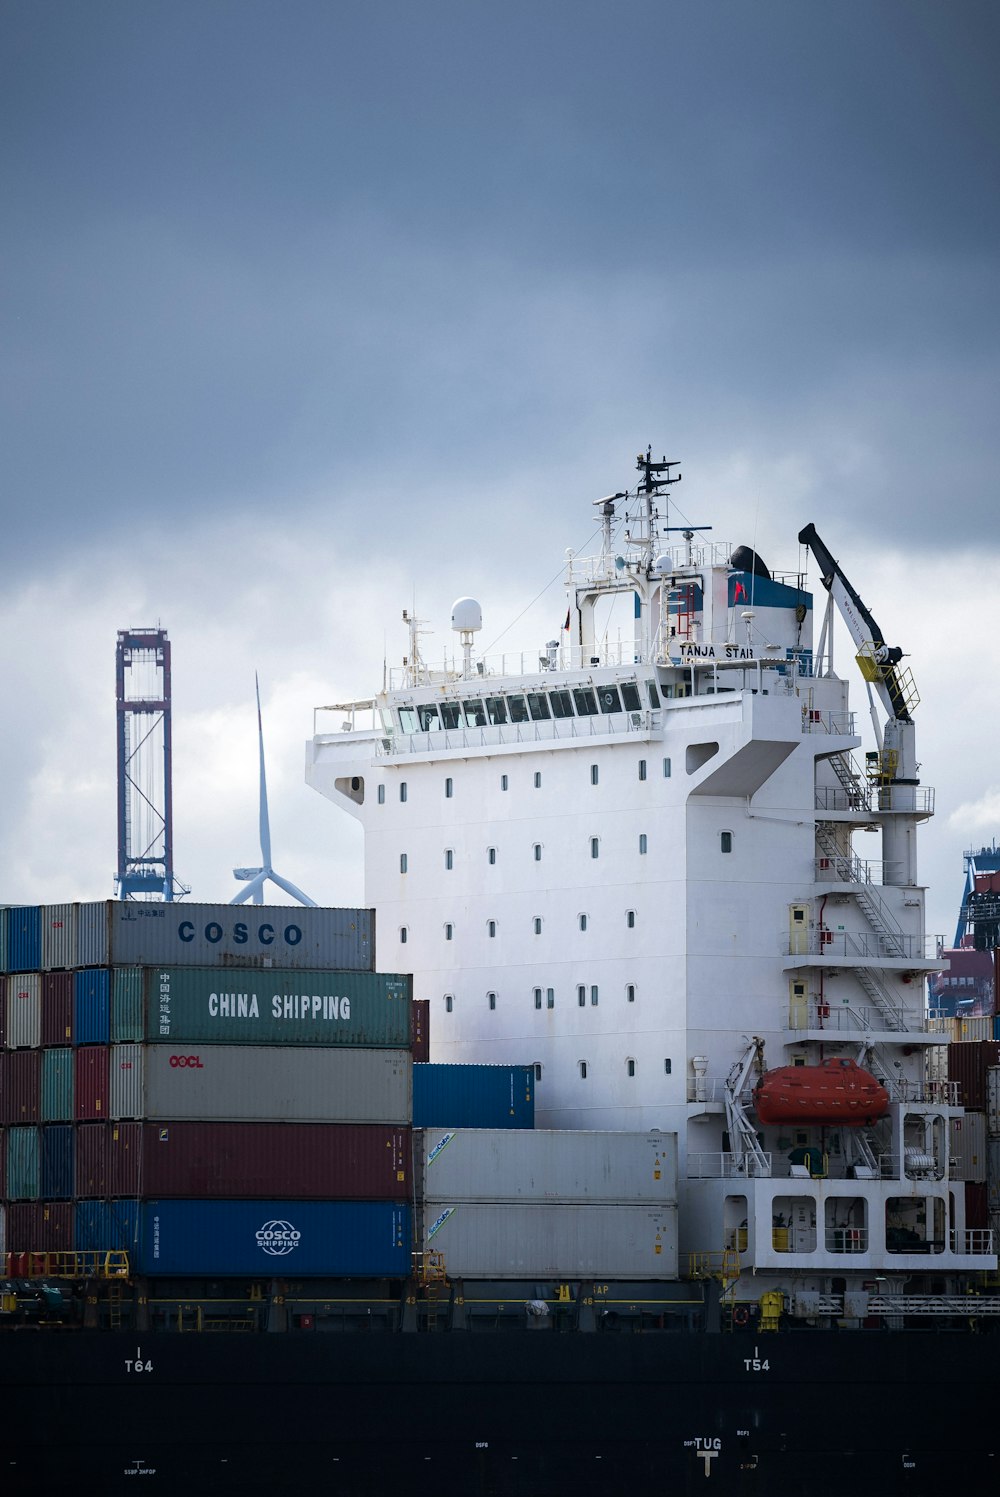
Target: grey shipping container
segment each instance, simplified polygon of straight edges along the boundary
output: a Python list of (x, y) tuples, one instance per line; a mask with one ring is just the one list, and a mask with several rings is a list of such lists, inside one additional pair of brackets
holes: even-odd
[(408, 1050), (301, 1047), (205, 1046), (180, 1050), (171, 1045), (154, 1044), (143, 1047), (143, 1106), (138, 1116), (150, 1119), (193, 1119), (207, 1121), (304, 1121), (409, 1123), (412, 1103), (412, 1066)]
[(426, 1199), (423, 1209), (423, 1250), (441, 1252), (450, 1278), (531, 1279), (595, 1278), (600, 1279), (675, 1279), (678, 1269), (677, 1205), (485, 1204)]
[(109, 1075), (109, 1118), (114, 1119), (141, 1118), (144, 1104), (143, 1084), (145, 1047), (140, 1043), (113, 1044), (110, 1048)]
[(423, 1190), (428, 1199), (470, 1202), (522, 1202), (675, 1203), (677, 1198), (677, 1135), (658, 1132), (554, 1131), (526, 1129), (441, 1130), (425, 1129), (422, 1136)]
[(951, 1179), (982, 1184), (986, 1179), (987, 1164), (986, 1141), (986, 1119), (984, 1113), (968, 1111), (962, 1117), (950, 1119), (949, 1162), (949, 1175)]
[(988, 1133), (991, 1138), (1000, 1137), (1000, 1067), (988, 1067), (986, 1074), (986, 1106), (987, 1128)]
[(411, 976), (321, 970), (275, 969), (268, 971), (163, 966), (145, 970), (145, 1038), (172, 1043), (332, 1045), (398, 1048), (410, 1047)]
[(41, 906), (41, 963), (43, 970), (70, 969), (77, 965), (76, 957), (77, 943), (77, 906), (71, 903), (66, 904), (48, 905)]
[(374, 965), (374, 912), (367, 909), (312, 908), (306, 907), (105, 901), (78, 907), (78, 966), (220, 966), (371, 971)]
[(6, 980), (6, 1043), (8, 1048), (37, 1047), (41, 1044), (41, 976), (37, 971), (9, 976)]

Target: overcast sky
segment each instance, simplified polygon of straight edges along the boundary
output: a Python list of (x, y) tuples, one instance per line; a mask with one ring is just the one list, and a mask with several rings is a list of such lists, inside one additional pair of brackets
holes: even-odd
[[(205, 901), (232, 897), (232, 865), (257, 861), (254, 669), (262, 680), (276, 866), (323, 903), (363, 898), (356, 828), (303, 785), (303, 752), (315, 704), (368, 694), (406, 647), (400, 609), (414, 604), (436, 629), (427, 650), (443, 650), (452, 599), (468, 591), (483, 600), (489, 641), (559, 574), (564, 549), (588, 540), (594, 499), (633, 480), (634, 454), (647, 443), (683, 461), (682, 512), (722, 540), (753, 541), (773, 568), (798, 565), (797, 530), (813, 520), (892, 639), (908, 651), (922, 697), (918, 749), (939, 810), (922, 843), (932, 929), (953, 933), (965, 847), (1000, 833), (996, 484), (998, 463), (999, 11), (993, 0), (421, 0), (5, 0), (0, 9), (0, 154), (4, 211), (0, 372), (3, 387), (0, 666), (4, 711), (0, 897), (12, 902), (111, 897), (116, 860), (114, 646), (116, 629), (162, 622), (174, 645), (175, 871)], [(563, 614), (557, 586), (503, 640), (535, 649)]]

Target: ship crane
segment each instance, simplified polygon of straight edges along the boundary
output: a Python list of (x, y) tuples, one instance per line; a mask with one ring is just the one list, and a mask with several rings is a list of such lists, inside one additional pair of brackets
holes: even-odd
[[(877, 787), (880, 811), (919, 814), (913, 711), (920, 701), (909, 669), (901, 664), (904, 652), (898, 647), (886, 645), (882, 630), (811, 523), (800, 531), (798, 541), (809, 548), (819, 565), (822, 583), (842, 616), (854, 642), (857, 661), (868, 690), (877, 754), (870, 757), (869, 775)], [(889, 815), (883, 823), (884, 883), (905, 887), (916, 883), (914, 842), (906, 824), (910, 817)], [(832, 666), (832, 631), (829, 609), (821, 631), (818, 653), (821, 660), (826, 650), (829, 670)], [(880, 725), (872, 693), (873, 688), (887, 716), (884, 728)]]
[(760, 1143), (755, 1126), (747, 1111), (742, 1097), (751, 1073), (755, 1071), (762, 1076), (764, 1069), (763, 1053), (764, 1041), (753, 1036), (743, 1054), (734, 1064), (725, 1082), (724, 1099), (727, 1124), (735, 1170), (739, 1173), (767, 1177), (770, 1173), (770, 1162)]

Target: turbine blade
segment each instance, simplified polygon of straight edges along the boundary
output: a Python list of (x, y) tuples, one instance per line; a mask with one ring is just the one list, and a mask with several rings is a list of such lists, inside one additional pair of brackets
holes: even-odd
[(251, 899), (256, 903), (261, 903), (263, 898), (263, 889), (267, 874), (263, 869), (258, 875), (243, 887), (230, 901), (230, 905), (238, 905)]
[(318, 907), (315, 901), (305, 894), (289, 881), (285, 879), (280, 875), (271, 870), (268, 875), (270, 881), (298, 900), (300, 904), (310, 907)]
[(258, 718), (260, 773), (260, 838), (263, 868), (266, 873), (271, 867), (271, 851), (263, 738), (259, 686), (259, 680), (255, 671), (255, 683)]

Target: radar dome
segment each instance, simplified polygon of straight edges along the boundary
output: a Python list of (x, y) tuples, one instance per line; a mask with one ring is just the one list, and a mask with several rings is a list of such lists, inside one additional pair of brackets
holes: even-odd
[(481, 605), (474, 599), (466, 597), (458, 600), (453, 604), (451, 616), (451, 626), (454, 631), (469, 632), (482, 630), (482, 612)]

